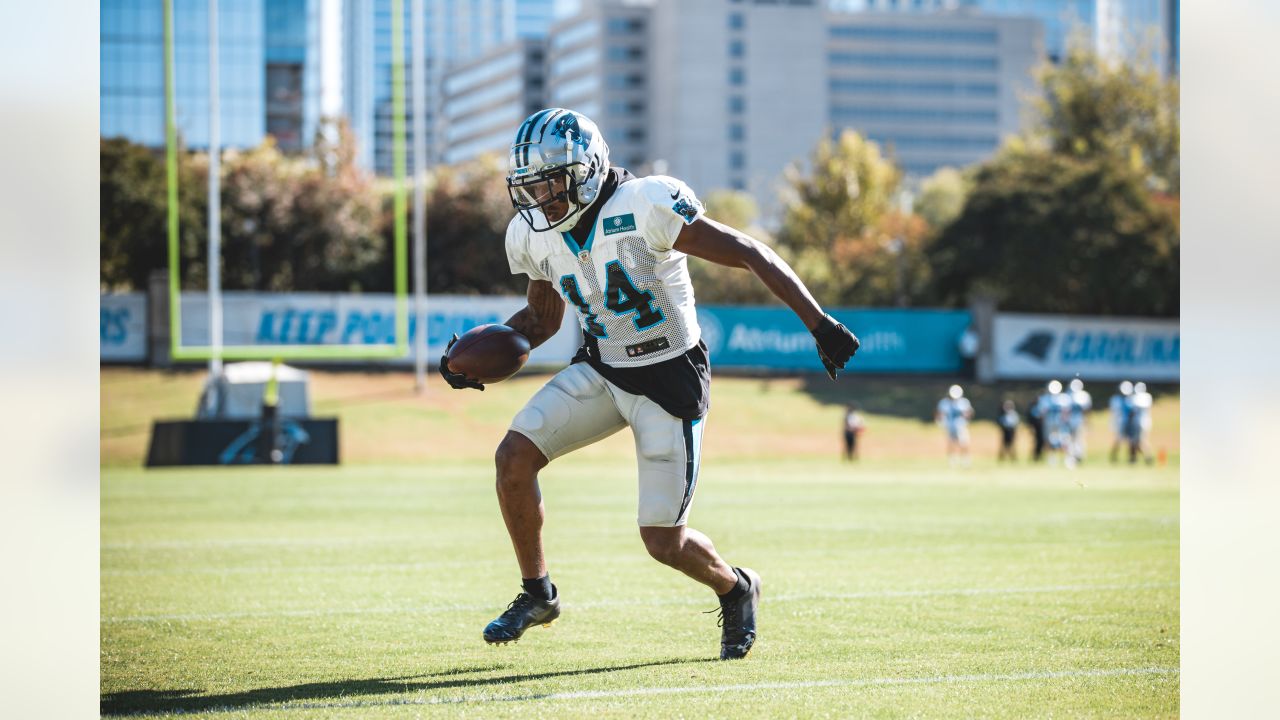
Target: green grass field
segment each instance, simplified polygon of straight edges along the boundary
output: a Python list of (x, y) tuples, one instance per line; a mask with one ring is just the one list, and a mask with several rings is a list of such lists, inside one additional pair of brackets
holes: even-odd
[[(200, 376), (107, 369), (102, 375), (101, 704), (103, 715), (310, 717), (1170, 717), (1179, 714), (1177, 397), (1159, 399), (1154, 444), (1167, 449), (1171, 465), (1132, 468), (1100, 462), (1106, 421), (1095, 418), (1095, 457), (1080, 471), (1018, 465), (1001, 468), (989, 459), (994, 429), (975, 427), (975, 466), (948, 469), (937, 429), (910, 417), (871, 414), (864, 459), (854, 466), (836, 460), (839, 405), (797, 380), (718, 379), (692, 524), (709, 534), (729, 561), (758, 569), (765, 581), (759, 642), (747, 661), (719, 663), (713, 595), (647, 557), (635, 529), (634, 459), (629, 437), (622, 434), (551, 465), (543, 475), (549, 561), (565, 610), (555, 627), (534, 629), (517, 645), (487, 648), (479, 632), (517, 593), (519, 578), (493, 494), (490, 454), (510, 415), (543, 380), (523, 377), (484, 393), (453, 393), (434, 385), (425, 399), (411, 395), (407, 375), (315, 374), (315, 412), (342, 417), (344, 467), (148, 471), (138, 468), (149, 418), (191, 414)], [(934, 392), (930, 387), (853, 383), (861, 395)]]

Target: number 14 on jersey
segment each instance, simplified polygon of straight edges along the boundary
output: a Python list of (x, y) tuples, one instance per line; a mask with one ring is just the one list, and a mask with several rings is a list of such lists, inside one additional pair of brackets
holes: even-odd
[[(617, 315), (633, 314), (632, 320), (637, 330), (646, 330), (660, 324), (665, 318), (660, 308), (655, 305), (653, 292), (637, 289), (619, 260), (607, 262), (606, 269), (607, 280), (604, 295), (604, 304), (606, 309)], [(607, 331), (598, 321), (598, 315), (585, 300), (579, 288), (576, 276), (569, 274), (560, 278), (560, 288), (568, 301), (574, 305), (583, 316), (586, 331), (596, 337), (607, 337)]]

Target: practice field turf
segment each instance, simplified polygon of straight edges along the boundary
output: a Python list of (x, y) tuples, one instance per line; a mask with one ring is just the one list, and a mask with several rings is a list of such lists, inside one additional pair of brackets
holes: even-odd
[[(625, 437), (556, 462), (543, 475), (550, 568), (563, 596), (564, 614), (552, 628), (534, 628), (516, 645), (488, 648), (479, 632), (518, 592), (518, 574), (496, 505), (489, 452), (509, 406), (518, 406), (538, 383), (513, 383), (507, 393), (441, 394), (416, 406), (457, 448), (425, 436), (428, 458), (375, 462), (376, 430), (416, 407), (399, 397), (335, 406), (359, 460), (338, 468), (144, 471), (104, 444), (102, 487), (101, 687), (103, 715), (167, 715), (268, 718), (359, 717), (1170, 717), (1179, 714), (1178, 474), (1175, 466), (1129, 468), (1092, 462), (1080, 471), (979, 461), (967, 470), (947, 468), (932, 428), (922, 429), (917, 457), (871, 457), (853, 466), (835, 460), (835, 432), (814, 452), (801, 432), (808, 420), (776, 414), (804, 412), (813, 399), (784, 381), (770, 388), (745, 380), (720, 384), (699, 486), (690, 524), (709, 533), (729, 561), (757, 569), (764, 581), (759, 642), (746, 661), (719, 663), (713, 595), (646, 556), (635, 528), (634, 459)], [(117, 443), (154, 404), (189, 412), (195, 394), (165, 401), (155, 383), (188, 382), (181, 376), (103, 374), (103, 433)], [(916, 421), (872, 417), (882, 443), (911, 445)], [(444, 413), (436, 402), (463, 403)], [(778, 416), (751, 414), (759, 404)], [(386, 432), (393, 449), (405, 438)]]

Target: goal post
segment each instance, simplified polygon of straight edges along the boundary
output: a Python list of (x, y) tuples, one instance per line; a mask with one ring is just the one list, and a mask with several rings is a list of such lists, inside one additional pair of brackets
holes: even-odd
[[(182, 343), (182, 313), (179, 272), (178, 160), (173, 30), (174, 26), (173, 0), (163, 0), (167, 200), (170, 349), (172, 360), (183, 361), (220, 359), (235, 360), (362, 360), (401, 358), (409, 352), (406, 165), (403, 0), (391, 0), (391, 36), (394, 240), (393, 245), (394, 280), (394, 339), (392, 343), (349, 345), (327, 344), (269, 344), (188, 346)], [(211, 258), (211, 262), (219, 262), (220, 258)]]

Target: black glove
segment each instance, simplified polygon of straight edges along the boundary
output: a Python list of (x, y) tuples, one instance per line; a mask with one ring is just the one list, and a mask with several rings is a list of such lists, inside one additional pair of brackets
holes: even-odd
[(837, 375), (837, 371), (844, 368), (847, 362), (856, 352), (860, 345), (858, 339), (842, 324), (838, 323), (829, 315), (825, 315), (812, 333), (815, 338), (819, 356), (830, 378), (834, 380)]
[(482, 384), (469, 378), (465, 374), (452, 372), (448, 369), (448, 352), (457, 341), (459, 336), (455, 333), (446, 348), (446, 352), (442, 357), (439, 366), (439, 372), (446, 382), (454, 389), (463, 389), (472, 388), (482, 391), (485, 389)]

